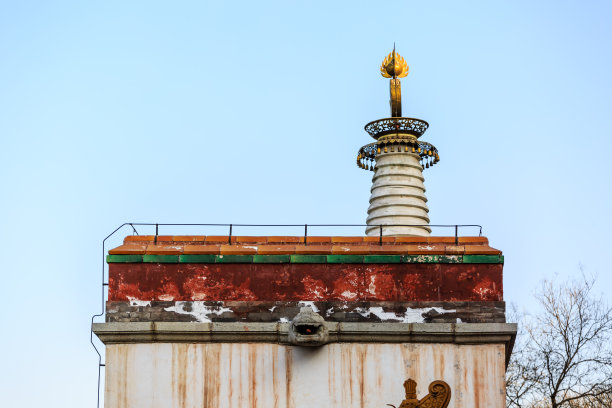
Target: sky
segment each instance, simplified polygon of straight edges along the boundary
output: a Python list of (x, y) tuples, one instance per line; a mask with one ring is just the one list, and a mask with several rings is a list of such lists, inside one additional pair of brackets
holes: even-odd
[[(367, 122), (388, 116), (388, 83), (377, 69), (394, 44), (410, 66), (410, 75), (402, 80), (404, 115), (429, 121), (430, 127), (422, 138), (438, 147), (442, 161), (425, 172), (431, 224), (480, 224), (491, 245), (505, 252), (504, 299), (530, 311), (534, 306), (533, 294), (542, 278), (565, 279), (584, 271), (598, 276), (598, 290), (612, 300), (607, 236), (611, 233), (612, 109), (611, 3), (604, 1), (501, 1), (491, 2), (339, 1), (217, 2), (195, 1), (0, 1), (0, 263), (2, 308), (0, 312), (0, 406), (95, 407), (98, 357), (89, 343), (90, 317), (99, 312), (103, 238), (124, 222), (272, 224), (365, 223), (372, 174), (355, 167), (356, 150), (372, 140), (362, 128)], [(236, 228), (235, 235), (301, 235), (302, 229)], [(165, 227), (160, 234), (226, 234), (226, 230)], [(361, 235), (364, 229), (338, 229), (310, 231), (314, 234)], [(131, 230), (123, 229), (107, 242), (116, 246)], [(435, 228), (434, 235), (452, 234)], [(139, 234), (154, 232), (140, 227)]]

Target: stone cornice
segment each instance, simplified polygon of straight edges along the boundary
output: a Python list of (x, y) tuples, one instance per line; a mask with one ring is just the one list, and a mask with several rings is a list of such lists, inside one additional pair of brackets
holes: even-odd
[[(173, 343), (232, 343), (239, 342), (250, 343), (255, 342), (289, 344), (288, 336), (290, 323), (249, 323), (229, 322), (225, 323), (163, 322), (139, 322), (123, 323), (116, 322), (112, 323), (94, 323), (92, 329), (104, 344), (139, 343), (152, 343), (156, 342)], [(505, 344), (507, 360), (510, 356), (517, 330), (516, 323), (348, 323), (324, 322), (330, 334), (328, 343), (344, 342), (367, 343), (442, 343), (465, 344)]]

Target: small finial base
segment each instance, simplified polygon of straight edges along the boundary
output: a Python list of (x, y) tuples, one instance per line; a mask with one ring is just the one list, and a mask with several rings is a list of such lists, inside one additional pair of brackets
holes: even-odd
[(390, 79), (390, 99), (391, 117), (402, 117), (401, 91), (401, 84), (399, 79)]

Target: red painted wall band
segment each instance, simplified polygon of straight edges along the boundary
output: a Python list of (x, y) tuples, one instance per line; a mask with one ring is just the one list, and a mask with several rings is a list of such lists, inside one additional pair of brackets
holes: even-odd
[(159, 300), (192, 301), (196, 300), (253, 301), (309, 300), (314, 301), (333, 300), (356, 301), (503, 301), (502, 264), (286, 264), (139, 264), (109, 264), (109, 301), (139, 300), (148, 301)]

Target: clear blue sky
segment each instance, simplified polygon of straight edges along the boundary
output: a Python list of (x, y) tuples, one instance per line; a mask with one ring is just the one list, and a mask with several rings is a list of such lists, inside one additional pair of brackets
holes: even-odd
[[(609, 261), (612, 158), (611, 4), (604, 1), (402, 2), (286, 2), (24, 1), (0, 3), (0, 271), (1, 275), (0, 404), (4, 406), (86, 407), (95, 405), (97, 359), (88, 342), (90, 315), (98, 311), (102, 238), (122, 222), (365, 223), (372, 174), (355, 167), (356, 150), (371, 140), (362, 128), (365, 123), (388, 115), (388, 81), (380, 77), (377, 68), (394, 43), (410, 66), (410, 75), (403, 80), (404, 114), (429, 121), (430, 128), (423, 138), (439, 147), (442, 162), (425, 172), (432, 223), (481, 223), (493, 246), (505, 251), (505, 299), (530, 307), (532, 291), (544, 276), (577, 274), (579, 265), (600, 276), (600, 291), (612, 287)], [(288, 231), (239, 230), (238, 234), (292, 233)], [(220, 232), (176, 229), (161, 232)]]

